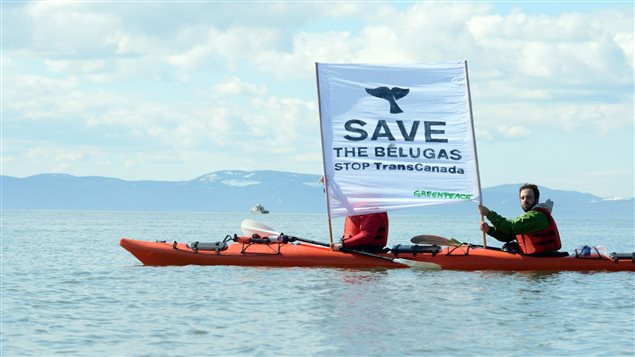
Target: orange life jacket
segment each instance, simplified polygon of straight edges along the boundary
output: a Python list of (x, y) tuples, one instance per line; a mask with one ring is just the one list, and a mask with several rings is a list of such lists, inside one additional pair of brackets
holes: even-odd
[(353, 248), (359, 246), (372, 246), (383, 247), (386, 245), (388, 238), (388, 214), (384, 212), (382, 213), (377, 213), (361, 215), (351, 216), (346, 217), (344, 228), (344, 246), (346, 247)]
[(561, 242), (558, 230), (555, 222), (551, 214), (547, 209), (541, 208), (535, 208), (533, 209), (542, 212), (547, 215), (549, 222), (548, 226), (542, 230), (533, 233), (516, 235), (518, 243), (523, 254), (535, 254), (544, 252), (557, 250), (561, 248)]

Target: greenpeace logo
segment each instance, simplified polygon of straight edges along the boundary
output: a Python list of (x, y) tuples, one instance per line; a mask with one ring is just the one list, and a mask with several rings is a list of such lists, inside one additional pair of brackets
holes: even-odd
[(381, 86), (383, 87), (371, 88), (367, 88), (365, 89), (367, 93), (373, 96), (384, 99), (388, 101), (390, 105), (390, 113), (395, 114), (401, 113), (404, 111), (397, 105), (396, 101), (404, 97), (409, 93), (409, 89), (405, 88), (394, 87), (390, 89), (387, 87)]
[(433, 191), (421, 190), (417, 190), (412, 194), (416, 197), (421, 198), (430, 198), (445, 199), (468, 200), (472, 199), (473, 195), (471, 194), (466, 194), (446, 192)]

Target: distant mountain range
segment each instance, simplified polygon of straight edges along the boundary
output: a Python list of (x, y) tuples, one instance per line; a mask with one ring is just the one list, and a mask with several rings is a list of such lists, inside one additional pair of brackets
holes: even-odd
[[(326, 213), (325, 197), (317, 175), (275, 171), (218, 171), (187, 181), (128, 181), (115, 178), (99, 177), (79, 177), (63, 174), (42, 174), (24, 178), (0, 176), (2, 192), (2, 209), (98, 210), (247, 212), (256, 204), (261, 204), (272, 213)], [(564, 217), (616, 217), (633, 218), (635, 210), (635, 200), (608, 200), (589, 194), (572, 191), (554, 190), (541, 186), (541, 200), (549, 198), (555, 202), (554, 215)], [(517, 191), (520, 183), (483, 188), (483, 200), (487, 206), (503, 215), (514, 216), (520, 214)], [(469, 204), (439, 205), (394, 212), (394, 214), (405, 213), (445, 215), (475, 215), (475, 203)]]

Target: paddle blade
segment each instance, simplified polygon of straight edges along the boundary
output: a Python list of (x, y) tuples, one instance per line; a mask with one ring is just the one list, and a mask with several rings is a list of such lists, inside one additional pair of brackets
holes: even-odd
[(445, 246), (460, 246), (462, 243), (455, 239), (450, 239), (434, 235), (419, 235), (411, 238), (411, 242), (417, 244), (427, 244)]
[(427, 262), (422, 262), (409, 259), (395, 258), (392, 262), (405, 265), (409, 267), (414, 268), (426, 270), (441, 270), (441, 266), (435, 263)]
[(246, 219), (241, 222), (241, 229), (246, 236), (251, 236), (255, 234), (259, 235), (261, 237), (278, 236), (281, 234), (275, 231), (274, 229), (262, 223), (250, 219)]

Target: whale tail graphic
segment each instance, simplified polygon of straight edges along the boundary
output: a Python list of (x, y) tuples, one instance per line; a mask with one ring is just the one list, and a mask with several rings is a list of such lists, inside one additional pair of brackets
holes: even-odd
[(365, 89), (367, 93), (373, 96), (387, 100), (390, 104), (390, 113), (395, 114), (403, 112), (403, 110), (397, 105), (396, 100), (405, 97), (409, 93), (409, 89), (394, 87), (391, 89), (381, 86), (383, 87), (371, 88), (367, 88)]

